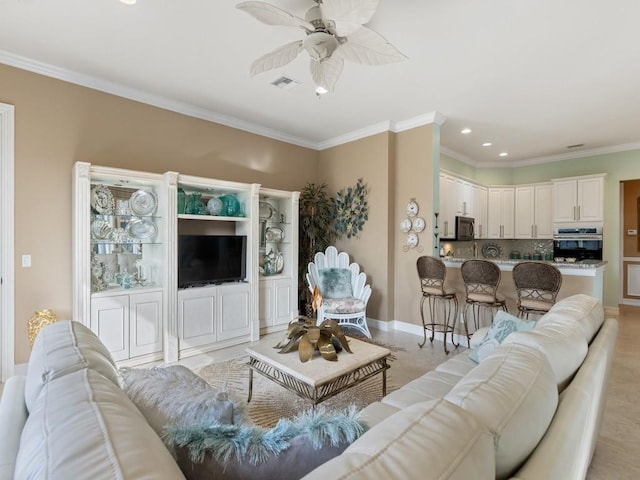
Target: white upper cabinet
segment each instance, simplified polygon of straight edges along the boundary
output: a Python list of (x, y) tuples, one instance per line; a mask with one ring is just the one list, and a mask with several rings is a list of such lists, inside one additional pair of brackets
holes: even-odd
[(514, 187), (490, 187), (488, 190), (488, 238), (493, 239), (510, 238), (514, 238)]
[(482, 219), (481, 228), (485, 232), (482, 236), (486, 237), (486, 187), (473, 184), (463, 179), (455, 177), (445, 173), (440, 173), (439, 178), (439, 186), (440, 190), (439, 197), (440, 204), (439, 219), (439, 224), (440, 238), (445, 239), (451, 239), (455, 238), (455, 216), (472, 217), (476, 219), (476, 236), (478, 236), (478, 219)]
[(604, 182), (605, 174), (578, 177), (553, 179), (553, 219), (554, 223), (602, 225), (604, 217), (603, 209), (604, 203)]
[(541, 238), (552, 238), (553, 232), (551, 215), (552, 197), (552, 183), (541, 185), (529, 185), (517, 186), (514, 191), (515, 201), (514, 232), (514, 238), (530, 239)]

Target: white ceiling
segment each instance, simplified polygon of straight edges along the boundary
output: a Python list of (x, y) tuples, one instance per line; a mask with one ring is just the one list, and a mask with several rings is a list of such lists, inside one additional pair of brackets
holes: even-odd
[[(439, 112), (446, 120), (440, 132), (445, 153), (479, 166), (520, 165), (590, 153), (640, 148), (640, 3), (636, 0), (490, 0), (383, 0), (369, 25), (410, 58), (406, 61), (378, 67), (347, 63), (334, 93), (316, 98), (305, 52), (284, 68), (248, 78), (251, 61), (283, 44), (304, 38), (304, 32), (297, 28), (266, 26), (234, 7), (240, 0), (140, 0), (132, 7), (113, 0), (0, 0), (0, 61), (174, 109), (310, 147), (321, 148), (358, 135), (411, 124)], [(312, 0), (269, 0), (272, 4), (303, 17)], [(282, 73), (303, 83), (292, 90), (282, 90), (269, 84)], [(473, 129), (470, 135), (460, 135), (463, 126)], [(494, 142), (492, 147), (481, 147), (485, 141)], [(577, 143), (585, 147), (566, 149)]]

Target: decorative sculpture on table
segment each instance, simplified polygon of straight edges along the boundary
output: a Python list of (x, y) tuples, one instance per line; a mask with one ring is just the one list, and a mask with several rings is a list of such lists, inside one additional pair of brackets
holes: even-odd
[(331, 361), (338, 361), (337, 352), (342, 349), (348, 352), (352, 353), (345, 335), (339, 325), (334, 320), (325, 320), (318, 327), (314, 319), (301, 316), (298, 321), (291, 322), (288, 327), (286, 339), (276, 345), (274, 348), (279, 348), (281, 353), (287, 353), (298, 350), (299, 357), (301, 362), (306, 362), (312, 358), (314, 351), (319, 351), (322, 358)]

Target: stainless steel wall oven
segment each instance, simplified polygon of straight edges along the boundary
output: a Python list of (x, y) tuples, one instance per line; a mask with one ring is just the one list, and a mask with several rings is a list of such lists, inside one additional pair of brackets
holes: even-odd
[(576, 228), (554, 228), (554, 257), (575, 258), (577, 262), (584, 261), (602, 260), (603, 238), (602, 231), (602, 227), (580, 227)]

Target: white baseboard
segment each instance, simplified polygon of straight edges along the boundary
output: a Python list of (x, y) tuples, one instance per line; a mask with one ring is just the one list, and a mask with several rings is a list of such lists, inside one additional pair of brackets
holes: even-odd
[[(391, 331), (398, 331), (415, 335), (419, 337), (423, 337), (423, 327), (420, 325), (410, 323), (396, 320), (386, 321), (382, 321), (368, 317), (367, 318), (367, 323), (370, 328), (374, 328), (378, 330), (386, 332)], [(455, 333), (453, 337), (456, 344), (460, 344), (462, 346), (467, 346), (467, 341), (465, 335), (461, 334)], [(444, 341), (444, 334), (441, 332), (435, 332), (435, 340)], [(427, 332), (427, 335), (430, 336), (431, 332)]]
[(619, 307), (615, 307), (605, 306), (604, 309), (605, 317), (618, 317), (620, 313), (620, 311)]

